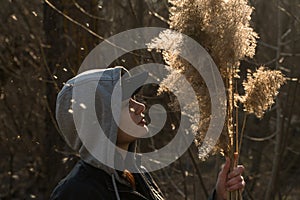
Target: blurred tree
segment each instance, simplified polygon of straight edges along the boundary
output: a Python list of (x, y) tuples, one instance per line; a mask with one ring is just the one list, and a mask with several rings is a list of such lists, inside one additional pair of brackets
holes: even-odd
[[(132, 28), (152, 26), (167, 27), (168, 13), (168, 1), (147, 0), (143, 1), (125, 0), (70, 0), (66, 1), (58, 0), (29, 1), (15, 0), (2, 0), (0, 4), (1, 25), (0, 40), (0, 155), (0, 199), (47, 199), (54, 186), (70, 169), (78, 157), (66, 146), (59, 135), (55, 121), (54, 113), (56, 96), (65, 81), (76, 74), (81, 62), (90, 51), (105, 38)], [(262, 64), (280, 69), (289, 77), (288, 82), (281, 92), (277, 106), (271, 109), (263, 120), (257, 120), (254, 116), (250, 116), (246, 130), (241, 160), (247, 169), (246, 176), (247, 183), (246, 194), (250, 199), (262, 199), (262, 195), (268, 199), (298, 199), (300, 193), (299, 176), (299, 158), (300, 106), (296, 103), (300, 101), (299, 81), (300, 31), (299, 0), (273, 1), (256, 0), (251, 2), (256, 9), (253, 18), (254, 27), (260, 36), (259, 44), (255, 58), (242, 63), (241, 76), (245, 77), (247, 68), (253, 69)], [(166, 168), (154, 173), (155, 177), (168, 199), (202, 199), (206, 193), (201, 185), (201, 178), (208, 192), (213, 188), (217, 172), (222, 161), (220, 156), (211, 157), (204, 163), (191, 158), (190, 153), (197, 154), (196, 148), (191, 147), (189, 152), (183, 155), (181, 159)], [(128, 53), (115, 61), (112, 65), (123, 65), (129, 68), (148, 62), (162, 63), (161, 56), (153, 52), (139, 51), (139, 57)], [(142, 142), (142, 150), (148, 151), (163, 146), (171, 140), (178, 126), (176, 116), (173, 112), (164, 130), (164, 139), (159, 141), (151, 140)], [(157, 86), (150, 86), (143, 91), (145, 96), (152, 96)], [(166, 97), (148, 98), (150, 105), (161, 102), (161, 98), (170, 99)]]

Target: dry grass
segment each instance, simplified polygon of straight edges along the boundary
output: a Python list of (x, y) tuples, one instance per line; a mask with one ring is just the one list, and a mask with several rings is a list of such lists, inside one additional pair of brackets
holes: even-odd
[(276, 97), (281, 86), (285, 83), (285, 79), (283, 75), (280, 71), (276, 70), (270, 70), (266, 68), (262, 66), (253, 73), (249, 72), (247, 75), (247, 80), (243, 82), (245, 93), (244, 95), (239, 97), (240, 102), (242, 102), (244, 106), (244, 111), (250, 114), (255, 114), (258, 118), (262, 118), (264, 114), (271, 106), (274, 102), (275, 97)]
[[(253, 8), (249, 6), (245, 0), (187, 0), (177, 1), (169, 0), (172, 6), (170, 9), (170, 27), (179, 32), (188, 35), (202, 45), (212, 57), (218, 68), (229, 92), (228, 94), (229, 98), (233, 89), (229, 87), (233, 77), (237, 77), (238, 68), (240, 60), (246, 57), (252, 57), (255, 53), (256, 41), (257, 35), (250, 26), (249, 22), (251, 18), (250, 16)], [(163, 45), (164, 49), (170, 49), (170, 52), (163, 52), (165, 60), (170, 67), (169, 70), (170, 74), (162, 83), (161, 92), (167, 88), (173, 88), (180, 79), (180, 73), (184, 75), (196, 92), (198, 102), (196, 102), (200, 110), (200, 121), (194, 130), (196, 136), (195, 143), (200, 146), (208, 128), (211, 116), (211, 105), (208, 90), (204, 81), (196, 69), (183, 59), (179, 57), (177, 52), (180, 51), (180, 46), (184, 41), (175, 35), (168, 35), (160, 35), (160, 39), (152, 41), (157, 44)], [(228, 153), (233, 135), (232, 120), (228, 116), (226, 125), (214, 152), (221, 151)], [(176, 90), (180, 93), (186, 91), (185, 88), (180, 88), (180, 83)], [(199, 151), (199, 158), (206, 158), (205, 153)], [(179, 108), (176, 104), (174, 108)], [(173, 50), (175, 46), (176, 51)]]

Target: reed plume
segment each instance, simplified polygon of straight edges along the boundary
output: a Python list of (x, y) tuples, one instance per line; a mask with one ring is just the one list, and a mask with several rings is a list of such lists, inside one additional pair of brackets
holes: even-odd
[[(170, 0), (171, 7), (169, 24), (171, 29), (187, 35), (201, 44), (212, 57), (218, 68), (228, 91), (228, 98), (233, 96), (233, 78), (237, 76), (238, 69), (241, 59), (254, 56), (255, 52), (257, 34), (254, 31), (250, 26), (249, 22), (251, 18), (250, 16), (253, 8), (247, 5), (247, 1), (243, 0), (186, 0), (178, 1)], [(161, 85), (161, 92), (167, 88), (173, 88), (175, 83), (180, 79), (180, 74), (183, 74), (195, 90), (201, 115), (199, 125), (195, 131), (196, 135), (195, 144), (200, 146), (208, 128), (211, 116), (211, 104), (208, 90), (203, 79), (196, 69), (178, 55), (178, 51), (180, 51), (180, 47), (184, 41), (175, 34), (162, 33), (159, 38), (154, 43), (162, 45), (164, 49), (170, 49), (170, 51), (163, 51), (165, 61), (170, 67), (168, 76)], [(218, 143), (214, 148), (213, 153), (220, 151), (228, 155), (233, 143), (233, 122), (231, 117), (233, 108), (233, 99), (229, 98), (228, 103), (230, 113), (228, 114), (227, 121)], [(199, 158), (204, 159), (207, 157), (207, 152), (199, 152)], [(182, 88), (178, 88), (179, 91), (186, 91)], [(172, 50), (176, 47), (176, 51)]]
[(243, 81), (243, 85), (245, 92), (245, 94), (239, 97), (239, 101), (243, 104), (245, 112), (249, 114), (255, 114), (257, 118), (262, 118), (265, 112), (274, 104), (274, 100), (278, 93), (278, 91), (283, 84), (285, 83), (286, 79), (283, 75), (280, 70), (271, 70), (264, 68), (266, 67), (261, 66), (254, 72), (249, 71), (247, 75), (247, 80)]

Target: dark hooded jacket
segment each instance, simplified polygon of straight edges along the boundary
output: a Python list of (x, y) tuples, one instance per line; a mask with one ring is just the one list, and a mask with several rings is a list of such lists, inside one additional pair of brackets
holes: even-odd
[[(119, 153), (115, 150), (118, 128), (114, 114), (120, 116), (122, 96), (117, 95), (117, 101), (112, 101), (112, 95), (116, 86), (121, 86), (122, 82), (120, 80), (122, 67), (115, 67), (117, 68), (92, 70), (82, 73), (68, 81), (58, 95), (56, 106), (56, 118), (63, 138), (70, 147), (79, 154), (81, 159), (64, 179), (60, 181), (52, 193), (50, 199), (53, 200), (149, 200), (160, 200), (164, 199), (162, 194), (157, 185), (144, 167), (140, 166), (138, 161), (137, 156), (127, 156), (124, 161)], [(120, 165), (120, 162), (124, 170), (128, 169), (129, 175), (123, 171), (110, 166)], [(129, 151), (135, 152), (135, 143), (130, 144)], [(132, 166), (140, 173), (130, 173)], [(97, 115), (91, 116), (94, 112)], [(114, 111), (110, 108), (114, 106)], [(127, 167), (128, 162), (131, 167)], [(100, 124), (101, 130), (99, 129)]]
[[(122, 84), (120, 80), (122, 67), (115, 67), (117, 68), (92, 70), (82, 73), (67, 82), (58, 95), (56, 106), (56, 118), (63, 137), (67, 144), (74, 150), (79, 153), (81, 160), (77, 163), (73, 169), (57, 186), (54, 190), (50, 199), (57, 200), (74, 200), (78, 199), (109, 200), (119, 199), (142, 200), (159, 200), (164, 198), (162, 194), (148, 172), (141, 166), (139, 166), (136, 157), (126, 157), (125, 162), (119, 153), (115, 150), (118, 130), (117, 121), (112, 114), (119, 115), (121, 111), (122, 90), (116, 92), (115, 100), (112, 102), (112, 95), (115, 88), (121, 88)], [(128, 179), (128, 174), (116, 169), (110, 166), (123, 165), (123, 169), (127, 169), (126, 164), (128, 162), (131, 169), (133, 165), (135, 170), (141, 173), (130, 173), (130, 169), (128, 171), (133, 178), (133, 182)], [(131, 143), (129, 149), (131, 151), (135, 151), (135, 143)]]
[[(55, 189), (52, 194), (50, 199), (57, 200), (115, 200), (119, 199), (124, 200), (149, 200), (164, 199), (159, 189), (151, 177), (148, 173), (134, 174), (136, 185), (136, 189), (129, 185), (121, 183), (112, 176), (103, 170), (94, 167), (88, 164), (81, 160), (75, 166), (68, 176), (61, 181)], [(121, 175), (121, 172), (118, 174)]]

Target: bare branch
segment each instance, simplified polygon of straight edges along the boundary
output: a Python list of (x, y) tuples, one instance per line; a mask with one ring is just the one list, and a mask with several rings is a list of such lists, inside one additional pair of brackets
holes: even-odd
[(150, 14), (156, 17), (162, 21), (166, 23), (169, 23), (169, 20), (164, 18), (164, 17), (160, 15), (155, 11), (153, 10), (148, 1), (146, 1), (146, 4), (148, 7)]
[(284, 52), (280, 53), (281, 56), (294, 57), (295, 56), (296, 57), (300, 56), (300, 53), (289, 53)]
[(129, 53), (133, 55), (139, 56), (138, 54), (130, 52), (127, 52), (129, 51), (125, 49), (116, 45), (110, 41), (106, 39), (102, 36), (101, 36), (85, 26), (64, 13), (55, 6), (50, 2), (48, 1), (50, 0), (45, 0), (45, 3), (48, 5), (57, 12), (71, 22), (87, 31), (89, 33), (99, 39), (102, 40), (106, 41), (106, 42), (114, 47), (115, 47)]
[(132, 14), (135, 18), (138, 23), (139, 20), (137, 14), (134, 9), (132, 4), (131, 0), (127, 0), (128, 4), (129, 4), (130, 10)]
[(282, 40), (287, 36), (288, 36), (289, 33), (291, 33), (291, 28), (290, 28), (284, 33), (283, 34), (281, 37), (281, 41)]
[(280, 43), (284, 46), (297, 41), (300, 40), (300, 36), (298, 36), (294, 38), (285, 42)]
[(253, 137), (246, 135), (245, 134), (245, 138), (249, 139), (249, 140), (257, 142), (263, 142), (271, 139), (276, 136), (276, 132), (274, 132), (274, 133), (268, 136), (260, 138), (256, 137)]
[(54, 78), (52, 73), (51, 73), (50, 69), (46, 60), (46, 58), (42, 44), (41, 40), (40, 43), (40, 49), (42, 60), (43, 58), (44, 65), (48, 74), (51, 78), (57, 92), (60, 90), (60, 89), (57, 83)]
[(104, 37), (101, 36), (96, 33), (82, 24), (72, 18), (64, 13), (55, 6), (50, 2), (48, 1), (50, 0), (45, 0), (45, 4), (46, 3), (53, 9), (68, 20), (73, 23), (82, 28), (88, 32), (92, 35), (99, 39), (104, 40), (105, 40)]
[(60, 131), (55, 119), (54, 120), (54, 115), (56, 114), (52, 113), (52, 111), (50, 107), (49, 103), (47, 99), (47, 98), (46, 96), (43, 100), (44, 103), (46, 107), (48, 112), (49, 112), (49, 115), (51, 119), (52, 123), (57, 131), (57, 132), (61, 132)]
[(278, 49), (278, 47), (270, 44), (268, 44), (260, 40), (258, 40), (257, 43), (263, 46), (267, 47), (271, 49), (276, 50)]
[[(299, 23), (300, 21), (300, 19), (291, 12), (289, 11), (285, 8), (281, 6), (278, 6), (279, 10), (280, 10), (290, 17), (292, 18)], [(286, 6), (288, 6), (285, 1), (282, 1), (280, 2)]]
[(106, 21), (110, 21), (104, 18), (99, 17), (91, 14), (85, 10), (82, 6), (80, 6), (76, 0), (72, 0), (74, 4), (76, 7), (77, 8), (84, 14), (91, 18), (98, 20)]

